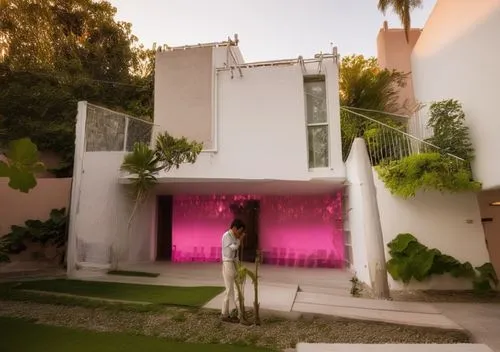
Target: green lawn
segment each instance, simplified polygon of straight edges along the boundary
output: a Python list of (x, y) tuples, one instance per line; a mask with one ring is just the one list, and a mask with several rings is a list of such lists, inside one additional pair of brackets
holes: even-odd
[(26, 290), (35, 290), (101, 298), (131, 301), (148, 302), (155, 304), (177, 305), (181, 306), (200, 307), (222, 292), (224, 288), (218, 287), (180, 287), (130, 284), (103, 282), (82, 281), (78, 280), (54, 279), (56, 280), (42, 280), (22, 282), (15, 288)]
[(227, 352), (231, 351), (238, 352), (263, 352), (269, 350), (250, 347), (227, 345), (193, 344), (177, 342), (171, 342), (158, 338), (117, 333), (101, 333), (44, 325), (36, 324), (20, 319), (0, 317), (0, 329), (2, 336), (0, 343), (0, 351), (5, 352), (35, 352), (39, 351), (62, 352), (134, 352), (138, 351), (157, 352), (173, 351), (180, 352)]

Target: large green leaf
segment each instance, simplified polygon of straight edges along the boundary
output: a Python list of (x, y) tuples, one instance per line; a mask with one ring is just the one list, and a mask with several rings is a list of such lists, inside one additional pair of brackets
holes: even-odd
[(401, 281), (406, 284), (410, 282), (412, 277), (411, 269), (407, 260), (401, 259), (391, 258), (387, 263), (387, 270), (391, 275), (393, 279), (397, 281)]
[(401, 234), (400, 234), (389, 243), (388, 246), (391, 252), (391, 254), (394, 253), (403, 253), (411, 242), (417, 242), (417, 239), (412, 235), (408, 233), (403, 233)]
[(13, 189), (18, 190), (24, 193), (28, 193), (31, 189), (35, 187), (37, 184), (36, 178), (32, 172), (20, 169), (16, 167), (10, 167), (9, 177), (10, 181), (9, 182), (9, 186)]
[(410, 259), (411, 263), (412, 275), (417, 281), (424, 281), (429, 276), (429, 272), (433, 264), (435, 256), (435, 252), (423, 249), (413, 255)]
[(493, 282), (495, 286), (498, 286), (499, 282), (496, 272), (492, 264), (490, 263), (486, 263), (479, 267), (476, 267), (476, 269), (479, 273), (481, 278), (485, 279), (483, 280), (488, 280)]
[(32, 167), (39, 162), (38, 159), (38, 151), (36, 145), (28, 138), (23, 138), (21, 139), (15, 140), (9, 143), (9, 148), (6, 155), (9, 160), (10, 164), (19, 167), (31, 168)]
[(9, 143), (9, 147), (5, 154), (7, 158), (7, 162), (0, 162), (0, 177), (9, 177), (9, 186), (13, 189), (26, 193), (36, 186), (37, 182), (36, 183), (35, 173), (43, 171), (44, 165), (38, 159), (38, 150), (36, 145), (28, 138), (23, 138)]

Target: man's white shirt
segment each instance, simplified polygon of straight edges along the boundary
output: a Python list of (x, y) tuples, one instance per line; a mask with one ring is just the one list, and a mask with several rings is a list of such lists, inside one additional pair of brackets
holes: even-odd
[(237, 257), (237, 252), (240, 245), (240, 241), (237, 239), (235, 237), (231, 230), (228, 230), (223, 234), (222, 239), (222, 260), (225, 261), (234, 261)]

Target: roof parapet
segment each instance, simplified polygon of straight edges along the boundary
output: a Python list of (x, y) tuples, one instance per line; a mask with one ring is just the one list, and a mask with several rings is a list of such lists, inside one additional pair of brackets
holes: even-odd
[(157, 52), (167, 51), (166, 52), (170, 51), (185, 50), (198, 48), (209, 47), (223, 47), (238, 46), (239, 42), (238, 33), (234, 34), (234, 39), (229, 38), (228, 36), (227, 40), (219, 42), (201, 43), (193, 45), (187, 45), (181, 46), (171, 47), (166, 44), (158, 47)]

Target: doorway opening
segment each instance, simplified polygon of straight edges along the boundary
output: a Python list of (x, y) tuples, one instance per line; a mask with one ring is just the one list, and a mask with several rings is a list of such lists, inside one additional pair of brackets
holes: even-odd
[(259, 220), (260, 200), (248, 200), (242, 203), (233, 203), (230, 207), (234, 217), (242, 220), (246, 226), (246, 235), (241, 245), (240, 256), (242, 261), (249, 262), (255, 262), (256, 252), (259, 248)]
[(167, 196), (157, 196), (157, 234), (156, 257), (157, 261), (172, 261), (172, 226), (173, 204), (173, 196), (165, 195)]

